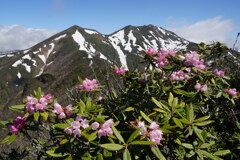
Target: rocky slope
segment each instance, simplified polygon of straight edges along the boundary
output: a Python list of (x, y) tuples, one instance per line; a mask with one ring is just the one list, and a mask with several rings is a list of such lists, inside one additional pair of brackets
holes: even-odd
[(34, 88), (42, 87), (44, 92), (51, 93), (60, 99), (59, 100), (65, 102), (67, 97), (65, 93), (75, 87), (78, 82), (76, 77), (80, 76), (83, 80), (85, 77), (92, 78), (98, 78), (100, 81), (104, 79), (108, 71), (113, 65), (122, 66), (129, 70), (137, 68), (141, 69), (141, 66), (137, 65), (139, 61), (137, 54), (149, 48), (154, 48), (157, 50), (162, 48), (169, 49), (184, 50), (188, 49), (193, 50), (197, 48), (196, 44), (188, 41), (178, 36), (173, 32), (151, 25), (144, 26), (127, 26), (109, 35), (102, 34), (95, 30), (83, 28), (77, 26), (73, 26), (66, 30), (57, 34), (38, 44), (28, 49), (10, 54), (0, 55), (0, 110), (2, 110), (8, 106), (19, 103), (22, 98), (31, 93)]

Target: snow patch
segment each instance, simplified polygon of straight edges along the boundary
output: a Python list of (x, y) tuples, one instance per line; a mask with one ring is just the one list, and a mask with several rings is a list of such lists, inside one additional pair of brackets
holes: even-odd
[(97, 32), (92, 30), (84, 29), (85, 32), (92, 35), (93, 34), (100, 34)]
[(81, 50), (88, 52), (87, 48), (85, 46), (85, 39), (82, 35), (77, 29), (76, 31), (72, 36), (75, 42), (79, 44), (80, 48), (78, 49)]
[(11, 66), (16, 67), (20, 64), (22, 64), (22, 60), (21, 59), (17, 61)]
[(131, 30), (128, 35), (128, 42), (126, 44), (124, 49), (129, 51), (130, 52), (132, 51), (131, 44), (131, 40), (132, 42), (133, 47), (134, 46), (138, 46), (136, 44), (136, 40), (137, 40), (135, 36), (133, 35), (132, 30)]
[(110, 41), (110, 42), (117, 52), (119, 56), (120, 61), (122, 66), (124, 66), (127, 71), (128, 69), (127, 63), (126, 56), (119, 46), (118, 44), (121, 43), (122, 45), (125, 44), (124, 35), (124, 30), (122, 30), (109, 37)]
[(54, 39), (56, 41), (67, 36), (67, 34), (64, 34)]
[(20, 80), (21, 76), (20, 71), (19, 73), (18, 71), (17, 76)]
[(166, 34), (165, 30), (161, 29), (163, 28), (158, 27), (158, 31), (159, 30), (165, 35)]
[(26, 50), (24, 50), (23, 54), (25, 54), (30, 50), (28, 49)]
[(42, 67), (39, 72), (35, 77), (36, 77), (40, 76), (43, 72), (43, 69), (45, 68)]
[(38, 55), (40, 59), (44, 62), (45, 65), (46, 63), (46, 57), (43, 55)]

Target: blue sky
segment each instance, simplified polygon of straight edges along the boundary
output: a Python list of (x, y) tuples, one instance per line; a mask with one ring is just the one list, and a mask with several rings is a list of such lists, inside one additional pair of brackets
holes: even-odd
[[(22, 36), (22, 44), (24, 41), (24, 34), (29, 33), (27, 38), (29, 42), (32, 34), (36, 39), (31, 42), (40, 41), (56, 33), (66, 29), (73, 25), (76, 25), (87, 28), (95, 29), (104, 34), (109, 34), (127, 25), (144, 25), (151, 24), (171, 30), (185, 38), (196, 42), (203, 41), (207, 42), (215, 40), (219, 40), (229, 44), (230, 46), (239, 31), (240, 33), (240, 19), (239, 12), (240, 0), (156, 0), (72, 0), (6, 0), (0, 2), (0, 49), (10, 41), (11, 41), (11, 34), (23, 31), (22, 33), (18, 33)], [(26, 44), (31, 45), (34, 43), (26, 42)], [(8, 44), (9, 48), (12, 44)], [(14, 47), (19, 47), (22, 45), (16, 46)]]

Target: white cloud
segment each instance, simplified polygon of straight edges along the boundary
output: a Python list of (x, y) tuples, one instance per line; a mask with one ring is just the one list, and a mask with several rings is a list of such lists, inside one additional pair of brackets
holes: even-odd
[(0, 51), (12, 50), (17, 49), (26, 49), (33, 46), (34, 45), (57, 33), (57, 31), (53, 30), (42, 29), (38, 29), (28, 28), (23, 26), (17, 25), (6, 26), (0, 25)]
[(232, 33), (234, 29), (234, 24), (232, 20), (228, 19), (221, 19), (223, 18), (219, 16), (217, 17), (197, 22), (193, 24), (189, 25), (185, 25), (182, 27), (175, 27), (177, 28), (172, 27), (167, 29), (171, 30), (176, 33), (180, 36), (184, 38), (193, 42), (199, 43), (200, 42), (209, 43), (215, 41), (217, 41), (225, 43), (231, 46), (233, 41)]

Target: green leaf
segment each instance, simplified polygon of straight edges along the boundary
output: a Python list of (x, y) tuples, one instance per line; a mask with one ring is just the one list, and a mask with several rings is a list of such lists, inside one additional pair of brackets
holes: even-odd
[(70, 125), (66, 123), (58, 123), (54, 125), (56, 129), (57, 128), (60, 129), (64, 129), (68, 127), (70, 127)]
[(202, 142), (206, 142), (205, 141), (201, 133), (202, 133), (202, 130), (201, 130), (194, 126), (193, 129), (195, 133)]
[(14, 142), (17, 137), (17, 135), (16, 134), (12, 134), (8, 139), (8, 144), (10, 144)]
[(194, 118), (194, 112), (192, 104), (189, 106), (188, 104), (187, 109), (187, 117), (190, 122), (193, 122)]
[(166, 111), (170, 112), (169, 108), (160, 102), (158, 101), (153, 97), (152, 96), (152, 101), (161, 109), (163, 109), (168, 110)]
[(97, 160), (104, 160), (103, 157), (104, 156), (100, 153), (98, 153), (97, 156)]
[(155, 142), (147, 141), (134, 141), (129, 144), (134, 145), (152, 145), (157, 144)]
[(151, 149), (154, 154), (157, 158), (162, 160), (166, 160), (166, 159), (159, 149), (158, 146), (153, 146), (155, 147), (151, 147)]
[(8, 121), (0, 121), (0, 125), (1, 124), (5, 126), (10, 122)]
[(173, 118), (174, 123), (180, 128), (181, 128), (182, 130), (183, 126), (181, 122), (178, 118)]
[(88, 141), (92, 141), (96, 139), (97, 137), (97, 135), (98, 131), (94, 131), (96, 132), (91, 133), (88, 138)]
[(204, 143), (199, 147), (203, 149), (204, 148), (208, 148), (215, 144), (215, 142), (213, 141), (208, 142), (210, 143)]
[(193, 122), (199, 122), (204, 121), (210, 118), (210, 115), (206, 116), (193, 120), (195, 121)]
[(8, 141), (10, 137), (10, 135), (6, 136), (0, 143), (0, 144), (4, 144), (4, 143), (8, 142)]
[(70, 141), (68, 139), (64, 139), (60, 141), (60, 143), (61, 145), (66, 143)]
[(8, 108), (12, 109), (11, 110), (19, 112), (24, 110), (25, 109), (25, 105), (15, 105)]
[(42, 93), (40, 86), (37, 91), (37, 94), (36, 95), (38, 100), (40, 100)]
[(123, 153), (123, 160), (131, 160), (131, 156), (129, 150), (126, 148)]
[(43, 118), (46, 122), (48, 119), (48, 113), (46, 112), (41, 112), (40, 114)]
[(187, 96), (188, 97), (193, 97), (197, 94), (196, 93), (192, 92), (187, 92), (183, 90), (179, 89), (177, 89), (173, 90), (174, 93)]
[(205, 126), (209, 124), (215, 122), (212, 120), (208, 120), (210, 121), (206, 121), (194, 123), (194, 125), (201, 126)]
[(231, 151), (229, 150), (219, 150), (221, 151), (217, 151), (213, 153), (213, 155), (220, 156), (226, 155), (231, 153)]
[(89, 98), (88, 96), (86, 104), (86, 108), (90, 108), (92, 105), (90, 96)]
[(112, 151), (116, 151), (121, 150), (124, 146), (119, 144), (108, 143), (100, 145), (102, 148)]
[(204, 150), (199, 150), (200, 154), (201, 153), (207, 157), (213, 160), (218, 160), (222, 158), (220, 158), (215, 156), (208, 152)]
[(137, 128), (130, 136), (127, 141), (127, 143), (132, 142), (135, 138), (136, 140), (137, 135), (138, 137), (141, 129), (139, 128)]
[(34, 120), (37, 121), (38, 121), (40, 113), (39, 112), (39, 111), (35, 112), (34, 111), (33, 117), (34, 115)]
[(173, 98), (174, 98), (172, 93), (170, 91), (168, 98), (168, 102), (170, 106), (172, 106)]
[(115, 135), (118, 139), (119, 140), (123, 143), (125, 143), (125, 142), (119, 131), (112, 125), (113, 126), (111, 126), (113, 131)]
[(53, 157), (63, 157), (67, 155), (66, 153), (62, 154), (63, 153), (55, 153), (55, 150), (49, 150), (45, 152), (47, 153), (47, 154)]
[(79, 103), (78, 101), (79, 111), (79, 113), (83, 113), (85, 111), (86, 107), (85, 103), (84, 103), (81, 99)]
[(153, 121), (144, 113), (145, 112), (140, 111), (141, 116), (147, 121), (150, 123)]
[(127, 107), (129, 108), (124, 109), (124, 111), (133, 111), (135, 109), (132, 107)]
[(152, 110), (162, 113), (168, 113), (164, 110), (159, 108), (155, 108)]
[(189, 149), (194, 149), (193, 145), (188, 143), (182, 143), (181, 145), (186, 148)]

